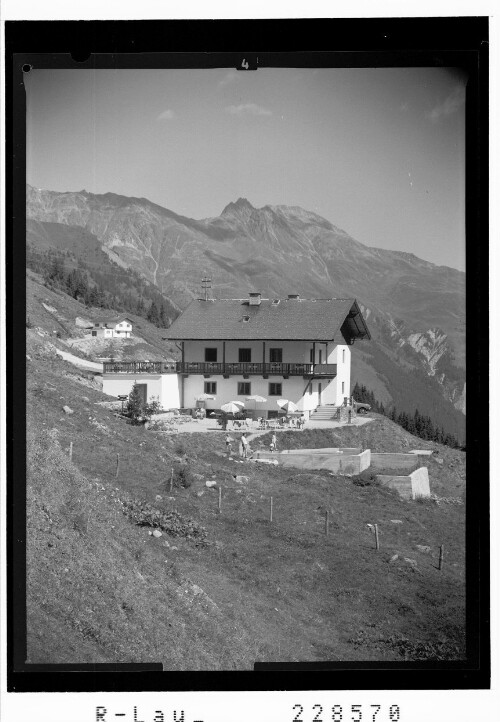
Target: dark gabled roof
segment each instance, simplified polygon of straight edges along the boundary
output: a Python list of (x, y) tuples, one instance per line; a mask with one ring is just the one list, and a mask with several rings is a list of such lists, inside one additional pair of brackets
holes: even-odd
[(282, 299), (278, 301), (269, 299), (262, 299), (260, 305), (250, 305), (247, 299), (226, 299), (208, 300), (198, 299), (192, 301), (180, 317), (175, 320), (166, 333), (165, 340), (290, 340), (331, 341), (341, 334), (349, 344), (357, 338), (370, 338), (370, 334), (355, 299)]
[(133, 322), (130, 318), (125, 316), (118, 315), (116, 316), (106, 317), (99, 320), (94, 323), (105, 324), (111, 324), (114, 326), (118, 323), (122, 322), (122, 321), (126, 320), (133, 324)]

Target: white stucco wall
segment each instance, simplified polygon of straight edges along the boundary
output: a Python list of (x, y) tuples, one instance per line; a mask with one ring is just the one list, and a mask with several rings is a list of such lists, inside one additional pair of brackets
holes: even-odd
[(150, 402), (158, 397), (163, 408), (180, 408), (180, 396), (179, 392), (180, 384), (180, 378), (175, 374), (103, 374), (103, 393), (116, 397), (120, 395), (129, 395), (135, 381), (139, 384), (147, 384), (147, 401)]
[[(341, 405), (345, 397), (350, 396), (351, 370), (351, 350), (349, 346), (339, 344), (333, 348), (329, 354), (328, 363), (337, 363), (337, 375), (335, 379), (335, 396), (334, 401), (326, 400), (322, 403), (330, 404)], [(342, 382), (344, 385), (344, 391), (342, 391)]]
[[(265, 364), (270, 362), (269, 348), (279, 348), (283, 349), (282, 358), (283, 363), (295, 363), (309, 362), (312, 343), (308, 342), (278, 341), (265, 341)], [(226, 349), (225, 362), (230, 363), (239, 362), (238, 348), (251, 349), (251, 363), (263, 363), (263, 341), (225, 341)], [(223, 341), (185, 341), (185, 362), (203, 362), (205, 358), (205, 348), (218, 348), (217, 362), (222, 363), (223, 359)]]
[(164, 409), (180, 408), (181, 404), (180, 393), (182, 380), (180, 376), (176, 374), (163, 374), (161, 377), (161, 393), (160, 400)]
[[(221, 405), (230, 401), (245, 401), (245, 395), (238, 395), (238, 382), (250, 383), (250, 395), (260, 395), (268, 400), (264, 403), (260, 403), (255, 406), (254, 402), (248, 402), (247, 408), (258, 411), (279, 410), (276, 401), (281, 398), (285, 398), (297, 404), (299, 410), (313, 410), (318, 403), (317, 382), (313, 381), (313, 394), (303, 394), (308, 382), (301, 376), (285, 379), (281, 376), (271, 376), (267, 379), (257, 376), (251, 376), (247, 379), (243, 379), (243, 376), (232, 376), (228, 379), (224, 379), (221, 375), (211, 375), (209, 379), (205, 379), (201, 374), (190, 374), (184, 381), (184, 407), (195, 407), (195, 398), (204, 393), (204, 382), (217, 382), (216, 400), (207, 400), (206, 409), (219, 409)], [(269, 396), (269, 383), (282, 383), (282, 394), (278, 396)], [(328, 386), (335, 385), (335, 380), (322, 379), (322, 387), (326, 391)]]
[[(337, 376), (333, 379), (313, 379), (310, 383), (301, 376), (290, 376), (287, 380), (279, 375), (271, 375), (267, 378), (251, 375), (246, 379), (241, 375), (224, 379), (222, 375), (212, 375), (207, 379), (201, 374), (191, 374), (186, 378), (173, 374), (104, 374), (103, 379), (103, 392), (112, 396), (129, 394), (135, 379), (139, 383), (146, 383), (148, 402), (153, 397), (159, 397), (163, 408), (195, 407), (196, 398), (205, 392), (205, 382), (217, 383), (216, 400), (206, 402), (207, 409), (220, 409), (221, 405), (232, 400), (245, 401), (245, 395), (261, 395), (268, 400), (261, 404), (247, 403), (249, 409), (265, 412), (278, 409), (276, 402), (279, 398), (286, 398), (297, 404), (299, 410), (311, 411), (321, 404), (341, 405), (345, 396), (350, 394), (350, 368), (351, 354), (349, 346), (329, 344), (327, 356), (325, 344), (316, 344), (316, 356), (315, 363), (319, 363), (321, 349), (321, 363), (337, 363)], [(266, 363), (269, 363), (269, 348), (283, 348), (283, 363), (310, 363), (311, 342), (266, 342)], [(217, 362), (222, 363), (222, 342), (185, 342), (185, 362), (205, 361), (205, 347), (218, 348)], [(252, 363), (262, 363), (262, 341), (246, 342), (232, 342), (226, 342), (226, 363), (238, 362), (238, 348), (252, 348)], [(269, 383), (281, 383), (282, 393), (276, 396), (269, 396)], [(238, 395), (238, 382), (250, 383), (250, 394)], [(321, 400), (318, 394), (321, 385)]]
[[(194, 398), (204, 392), (204, 381), (217, 381), (217, 399), (213, 402), (207, 402), (207, 408), (220, 408), (221, 404), (231, 400), (245, 400), (237, 394), (238, 381), (246, 381), (251, 383), (251, 395), (258, 394), (268, 398), (268, 402), (257, 406), (259, 411), (276, 410), (276, 399), (269, 396), (269, 382), (282, 383), (282, 397), (296, 402), (300, 410), (312, 410), (321, 403), (339, 405), (343, 403), (344, 397), (350, 395), (350, 375), (351, 351), (347, 345), (327, 344), (317, 342), (314, 363), (336, 363), (338, 376), (334, 379), (314, 379), (303, 395), (308, 382), (301, 376), (285, 379), (281, 376), (270, 376), (266, 379), (251, 375), (247, 380), (240, 376), (232, 376), (228, 379), (214, 375), (205, 380), (202, 375), (192, 374), (184, 381), (184, 406), (188, 407), (194, 404)], [(265, 363), (270, 363), (270, 348), (282, 348), (282, 363), (309, 363), (311, 359), (312, 342), (283, 341), (265, 341)], [(238, 348), (251, 348), (251, 363), (264, 363), (263, 341), (226, 341), (225, 359), (226, 363), (239, 362)], [(217, 363), (223, 363), (223, 342), (197, 341), (186, 341), (184, 358), (185, 362), (203, 362), (205, 358), (205, 348), (217, 348)], [(321, 384), (321, 401), (319, 392)]]

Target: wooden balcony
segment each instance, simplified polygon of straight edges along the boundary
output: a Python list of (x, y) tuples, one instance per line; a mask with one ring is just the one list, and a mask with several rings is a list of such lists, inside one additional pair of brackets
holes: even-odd
[(176, 366), (176, 362), (139, 361), (125, 362), (119, 361), (121, 362), (103, 362), (103, 373), (110, 373), (139, 374), (143, 373), (154, 374), (177, 373)]
[(258, 363), (246, 362), (242, 363), (196, 362), (157, 362), (135, 361), (133, 362), (104, 362), (103, 367), (104, 373), (117, 373), (136, 374), (147, 373), (156, 374), (175, 373), (188, 374), (221, 375), (229, 376), (233, 375), (286, 376), (327, 377), (334, 378), (337, 374), (337, 364), (287, 363)]

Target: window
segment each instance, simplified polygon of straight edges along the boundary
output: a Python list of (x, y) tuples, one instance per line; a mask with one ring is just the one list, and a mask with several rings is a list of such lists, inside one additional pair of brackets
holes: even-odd
[(342, 352), (342, 363), (345, 363), (345, 349), (343, 349)]
[(217, 362), (217, 348), (205, 348), (205, 362)]
[(314, 348), (310, 349), (310, 363), (315, 363), (314, 354)]
[(216, 390), (217, 384), (216, 382), (205, 382), (204, 385), (204, 393), (214, 395), (216, 394)]
[(270, 356), (270, 362), (273, 363), (282, 363), (282, 360), (283, 352), (282, 348), (270, 348), (269, 352)]
[(97, 331), (92, 331), (92, 336), (97, 336)]
[(251, 362), (251, 349), (249, 348), (239, 348), (238, 353), (238, 359), (240, 363), (244, 363)]
[(342, 393), (343, 395), (345, 391), (344, 390), (345, 384), (346, 383), (342, 382)]
[(320, 348), (319, 353), (319, 361), (318, 361), (320, 365), (322, 362), (322, 351)]
[(249, 382), (238, 382), (237, 389), (237, 395), (242, 396), (249, 396), (251, 393), (251, 383)]
[(245, 322), (246, 323), (250, 321), (250, 316), (246, 315), (245, 314), (242, 318), (243, 322)]
[(280, 383), (269, 383), (269, 395), (272, 396), (281, 396), (282, 394), (282, 384)]

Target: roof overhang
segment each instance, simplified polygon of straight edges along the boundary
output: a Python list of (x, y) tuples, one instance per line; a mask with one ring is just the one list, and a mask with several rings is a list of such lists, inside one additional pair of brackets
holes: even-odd
[(341, 333), (349, 344), (351, 344), (357, 339), (366, 339), (370, 340), (371, 336), (365, 321), (356, 300), (354, 300), (353, 304), (341, 327)]

